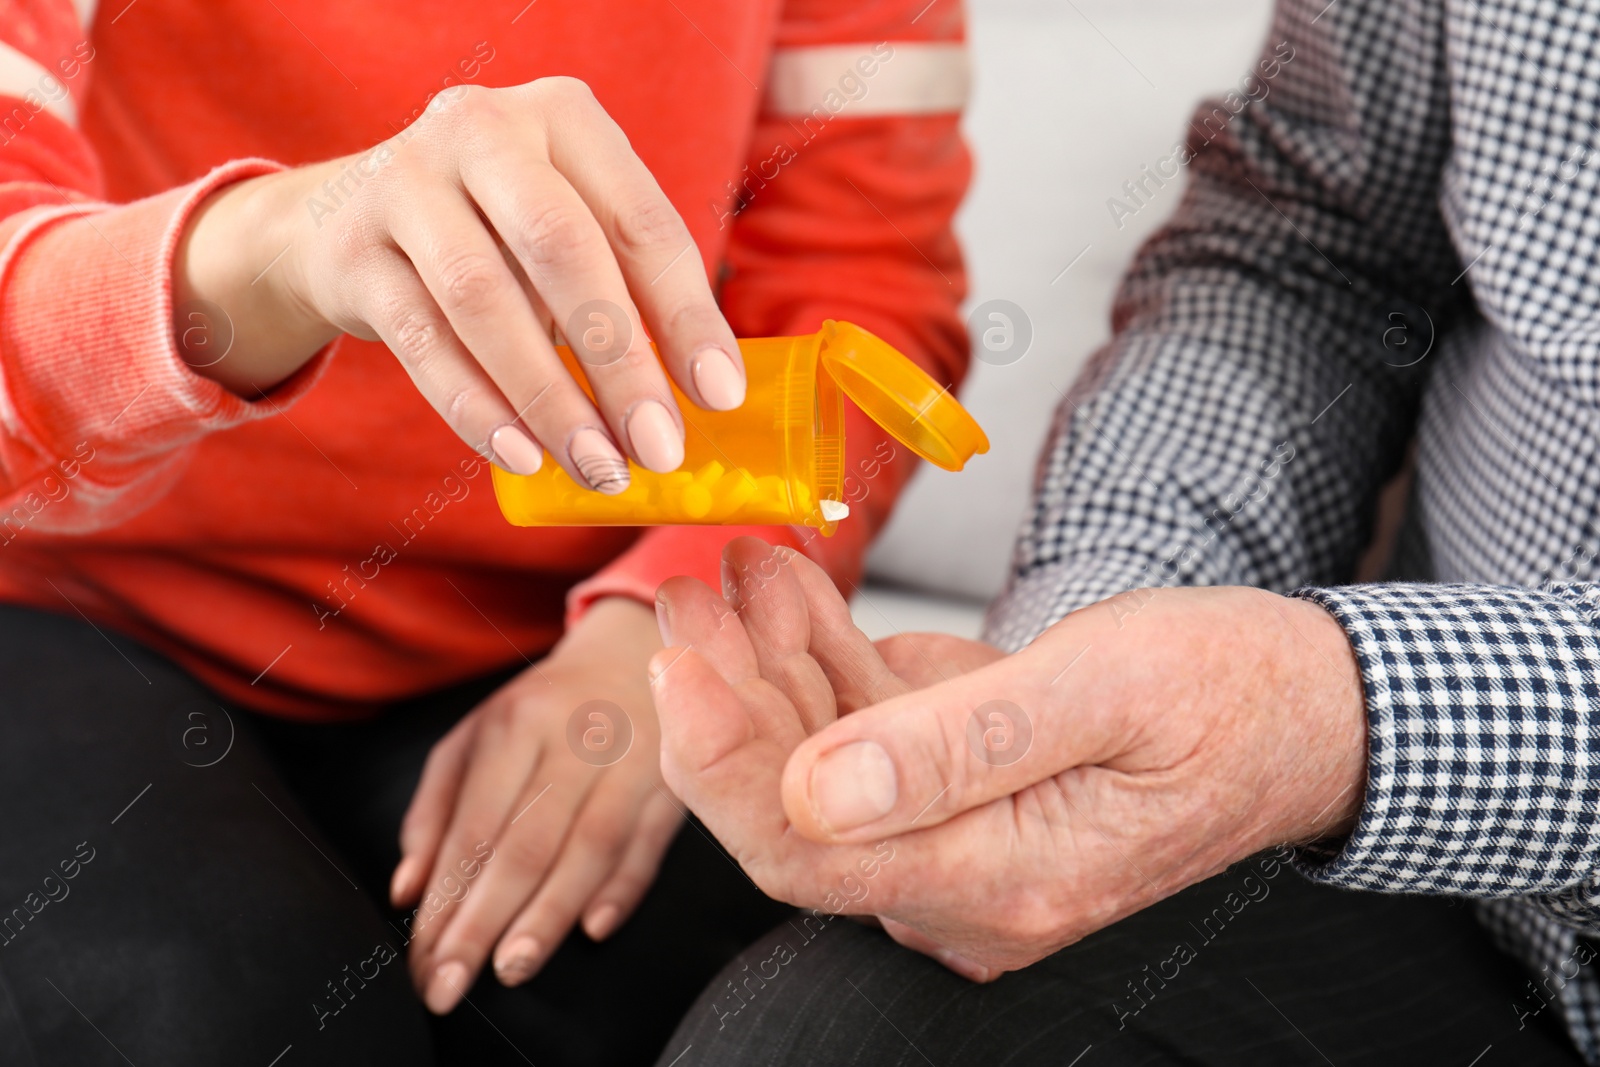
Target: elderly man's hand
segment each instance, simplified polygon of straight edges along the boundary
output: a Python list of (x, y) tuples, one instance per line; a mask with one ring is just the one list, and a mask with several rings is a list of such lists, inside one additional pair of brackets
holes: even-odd
[(724, 566), (725, 598), (687, 577), (664, 584), (657, 603), (667, 647), (651, 661), (665, 778), (766, 893), (831, 913), (877, 914), (891, 936), (978, 981), (1021, 967), (1274, 843), (1307, 841), (1347, 831), (1360, 807), (1365, 768), (1365, 719), (1360, 674), (1341, 627), (1316, 605), (1245, 588), (1143, 590), (1072, 614), (1016, 655), (947, 636), (911, 635), (875, 647), (852, 625), (846, 606), (823, 573), (801, 555), (747, 537), (728, 545)]

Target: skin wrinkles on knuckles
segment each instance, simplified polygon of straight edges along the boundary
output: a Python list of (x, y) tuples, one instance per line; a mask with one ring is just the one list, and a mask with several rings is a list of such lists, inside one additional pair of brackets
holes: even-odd
[[(471, 83), (495, 52), (481, 41), (417, 110), (386, 139), (357, 154), (255, 177), (217, 191), (186, 232), (174, 272), (179, 296), (227, 307), (237, 329), (229, 360), (208, 375), (240, 395), (278, 384), (341, 332), (369, 341), (394, 337), (395, 310), (384, 311), (381, 292), (409, 305), (431, 288), (451, 315), (490, 314), (504, 303), (504, 279), (476, 269), (434, 272), (422, 255), (420, 277), (392, 234), (409, 231), (431, 198), (445, 193), (475, 206), (485, 234), (506, 250), (510, 276), (541, 324), (550, 321), (546, 296), (566, 284), (598, 286), (625, 303), (634, 341), (627, 360), (600, 382), (597, 399), (610, 441), (627, 433), (620, 420), (645, 386), (663, 384), (640, 311), (626, 289), (641, 268), (631, 260), (688, 231), (621, 131), (582, 81), (558, 77), (500, 89)], [(661, 288), (661, 315), (649, 304), (651, 323), (665, 349), (674, 354), (733, 343), (709, 290), (678, 279)], [(451, 410), (458, 393), (437, 399), (449, 426), (464, 439), (506, 421), (508, 403), (486, 393)], [(546, 445), (569, 431), (588, 405), (573, 382), (565, 403), (546, 405), (535, 439)], [(470, 343), (455, 337), (455, 324), (439, 323), (441, 355), (485, 375), (475, 328)], [(686, 359), (673, 358), (671, 369), (691, 395), (699, 395)], [(674, 395), (657, 395), (681, 438), (684, 427)], [(544, 188), (530, 190), (521, 178), (535, 162), (544, 172)], [(413, 370), (419, 356), (399, 342), (401, 361)], [(615, 157), (620, 167), (595, 169), (596, 156)], [(431, 400), (434, 380), (413, 378)], [(459, 373), (434, 376), (447, 387)]]
[[(946, 821), (914, 827), (890, 839), (910, 851), (863, 904), (840, 895), (847, 911), (876, 912), (984, 968), (1019, 968), (1209, 876), (1266, 846), (1323, 835), (1347, 819), (1364, 773), (1364, 711), (1360, 678), (1341, 627), (1317, 605), (1252, 590), (1173, 588), (1129, 632), (1107, 612), (1077, 612), (1027, 650), (937, 686), (938, 727), (889, 746), (897, 767), (909, 760), (923, 775), (951, 752), (968, 755), (950, 725), (964, 701), (998, 692), (1031, 705), (1041, 739), (1058, 730), (1087, 730), (1074, 767), (1046, 776), (1018, 792), (960, 810)], [(675, 643), (697, 640), (695, 625), (735, 632), (740, 625), (785, 629), (761, 612), (801, 610), (770, 583), (791, 581), (785, 570), (747, 553), (734, 557), (725, 575), (727, 609), (686, 614)], [(789, 837), (784, 851), (773, 853), (761, 840), (743, 840), (735, 851), (746, 868), (788, 888), (783, 898), (810, 907), (825, 889), (807, 872), (851, 847), (824, 834), (814, 852)], [(804, 775), (820, 753), (863, 738), (894, 739), (893, 715), (854, 730), (839, 721), (826, 742), (804, 741), (783, 766), (783, 807), (788, 810), (790, 780)], [(1092, 645), (1095, 658), (1065, 687), (1053, 687), (1065, 664)], [(767, 686), (788, 691), (797, 714), (791, 670), (762, 666)], [(691, 804), (713, 823), (719, 801), (714, 793)], [(830, 615), (806, 599), (797, 631), (808, 612), (813, 628)], [(959, 765), (938, 773), (941, 781), (960, 777)]]
[[(393, 234), (404, 216), (446, 196), (486, 204), (467, 190), (467, 177), (509, 181), (522, 157), (539, 156), (553, 195), (534, 205), (547, 221), (543, 255), (591, 260), (617, 275), (614, 248), (647, 247), (688, 231), (668, 206), (643, 198), (643, 163), (623, 156), (633, 180), (617, 185), (612, 174), (558, 170), (552, 159), (588, 167), (595, 152), (632, 153), (625, 138), (585, 85), (573, 79), (553, 79), (512, 90), (457, 84), (433, 95), (402, 130), (364, 152), (236, 183), (206, 202), (210, 228), (192, 227), (183, 236), (196, 248), (194, 276), (175, 263), (174, 274), (198, 296), (214, 295), (208, 285), (232, 294), (218, 305), (242, 302), (254, 313), (257, 304), (299, 321), (268, 324), (268, 336), (293, 340), (276, 349), (256, 338), (258, 356), (232, 358), (216, 380), (237, 391), (254, 376), (267, 386), (283, 381), (319, 349), (309, 339), (342, 330), (364, 340), (393, 339), (397, 361), (460, 436), (484, 454), (483, 437), (506, 421), (502, 400), (487, 371), (427, 294), (431, 282), (451, 313), (497, 302), (507, 276), (531, 290), (517, 263), (474, 263), (469, 257), (435, 275), (417, 271)], [(556, 739), (566, 719), (531, 699), (505, 711), (480, 714), (474, 733), (449, 757), (470, 772), (495, 730), (496, 714), (530, 720), (519, 725), (503, 721), (500, 744), (522, 748), (534, 767), (567, 762)], [(425, 883), (452, 834), (461, 781), (432, 793), (426, 820), (407, 813), (405, 859), (428, 870), (396, 873), (404, 893)], [(578, 825), (598, 789), (648, 791), (656, 772), (643, 760), (629, 760), (627, 771), (605, 776), (595, 768), (566, 767), (561, 781), (583, 787), (567, 822)], [(593, 422), (575, 382), (555, 375), (529, 401), (560, 385), (538, 414), (549, 438), (558, 438), (577, 419)], [(616, 641), (573, 665), (572, 696), (618, 695), (599, 681), (620, 671)], [(708, 291), (679, 299), (681, 276), (667, 278), (661, 290), (684, 326), (718, 315)], [(396, 553), (391, 549), (358, 559), (332, 579), (344, 594), (365, 588)], [(653, 364), (641, 318), (629, 303), (635, 341), (621, 371)], [(642, 802), (633, 797), (624, 814), (627, 830), (592, 835), (615, 854), (636, 830)], [(701, 348), (699, 331), (679, 328), (663, 337), (681, 352)], [(601, 203), (585, 205), (567, 176), (595, 179)], [(639, 708), (642, 753), (654, 745), (647, 707)], [(341, 598), (319, 608), (319, 623), (328, 621), (345, 602)], [(682, 430), (677, 404), (668, 392), (658, 397)], [(527, 301), (544, 323), (552, 318), (535, 292)], [(442, 504), (414, 512), (420, 531)], [(230, 259), (218, 251), (243, 242), (243, 254)], [(429, 940), (445, 933), (449, 920), (433, 922)], [(479, 48), (477, 64), (489, 63), (494, 50)], [(623, 403), (601, 397), (600, 409), (609, 412)], [(638, 900), (609, 900), (627, 913)], [(602, 424), (599, 433), (612, 442), (619, 433)], [(545, 873), (565, 862), (558, 848)], [(480, 218), (487, 236), (496, 237), (497, 227)], [(554, 733), (540, 737), (533, 718)], [(447, 484), (443, 499), (458, 501)], [(606, 239), (620, 234), (622, 247)]]

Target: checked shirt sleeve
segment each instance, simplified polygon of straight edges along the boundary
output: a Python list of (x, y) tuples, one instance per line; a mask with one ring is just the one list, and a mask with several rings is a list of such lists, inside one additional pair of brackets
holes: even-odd
[(1386, 585), (1297, 591), (1330, 611), (1344, 627), (1354, 647), (1363, 678), (1369, 723), (1367, 794), (1355, 828), (1344, 842), (1300, 851), (1299, 868), (1317, 880), (1360, 890), (1474, 895), (1492, 932), (1541, 979), (1523, 1010), (1536, 1010), (1541, 999), (1558, 996), (1587, 1061), (1600, 1063), (1600, 986), (1592, 972), (1600, 955), (1586, 939), (1600, 936), (1600, 736), (1593, 715), (1600, 702), (1600, 588), (1592, 584), (1551, 585), (1541, 589), (1477, 585)]
[[(1399, 466), (1415, 429), (1424, 376), (1451, 360), (1475, 318), (1456, 279), (1463, 268), (1441, 216), (1441, 180), (1451, 143), (1444, 7), (1437, 0), (1281, 0), (1263, 60), (1248, 84), (1252, 101), (1206, 101), (1189, 126), (1187, 191), (1174, 217), (1143, 249), (1116, 297), (1113, 340), (1095, 356), (1058, 410), (1005, 592), (989, 613), (985, 637), (1012, 651), (1074, 610), (1141, 586), (1245, 584), (1314, 599), (1341, 620), (1357, 653), (1366, 688), (1372, 752), (1363, 811), (1351, 836), (1304, 852), (1301, 868), (1313, 878), (1368, 890), (1472, 895), (1492, 934), (1531, 968), (1541, 996), (1554, 997), (1588, 1063), (1600, 1064), (1600, 732), (1593, 728), (1600, 697), (1600, 593), (1592, 586), (1345, 586), (1370, 535), (1380, 488)], [(1417, 363), (1389, 330), (1426, 307), (1435, 329), (1431, 356)]]
[(1594, 728), (1593, 709), (1600, 705), (1600, 634), (1595, 625), (1600, 593), (1594, 586), (1557, 586), (1544, 590), (1495, 586), (1396, 583), (1298, 592), (1334, 614), (1352, 641), (1362, 673), (1369, 718), (1368, 795), (1356, 829), (1338, 851), (1306, 865), (1319, 879), (1359, 889), (1503, 896), (1535, 894), (1538, 906), (1559, 920), (1600, 931), (1600, 737)]
[[(1392, 315), (1411, 304), (1427, 307), (1441, 334), (1464, 312), (1461, 290), (1447, 283), (1461, 271), (1438, 205), (1438, 178), (1450, 144), (1440, 4), (1418, 0), (1283, 0), (1260, 59), (1233, 95), (1199, 105), (1178, 163), (1190, 158), (1185, 198), (1167, 226), (1144, 247), (1116, 297), (1113, 341), (1095, 355), (1059, 410), (1014, 558), (1011, 581), (988, 619), (987, 639), (1009, 650), (1022, 646), (1071, 611), (1139, 586), (1242, 584), (1276, 590), (1347, 581), (1371, 533), (1380, 486), (1400, 465), (1415, 422), (1423, 375), (1441, 356), (1402, 368)], [(1157, 206), (1165, 194), (1137, 175)]]

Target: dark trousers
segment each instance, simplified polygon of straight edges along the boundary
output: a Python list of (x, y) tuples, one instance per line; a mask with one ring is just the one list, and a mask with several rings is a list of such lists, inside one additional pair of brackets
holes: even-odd
[(758, 1067), (847, 1064), (899, 1067), (1108, 1067), (1179, 1064), (1212, 1067), (1358, 1067), (1539, 1067), (1582, 1063), (1563, 1033), (1556, 1003), (1540, 1011), (1524, 975), (1493, 949), (1464, 901), (1351, 893), (1312, 884), (1266, 852), (990, 985), (974, 985), (853, 920), (792, 917), (758, 940), (707, 989), (667, 1046), (657, 1067)]
[(974, 986), (845, 918), (821, 923), (764, 898), (694, 823), (679, 835), (639, 913), (602, 945), (574, 934), (529, 985), (508, 991), (486, 976), (452, 1015), (435, 1021), (417, 1003), (403, 965), (407, 915), (388, 910), (382, 896), (397, 855), (396, 827), (432, 742), (504, 679), (493, 678), (397, 707), (375, 723), (323, 727), (268, 721), (230, 707), (135, 643), (72, 619), (0, 606), (0, 1066), (380, 1065), (621, 1064), (901, 1064), (1105, 1067), (1128, 1064), (1444, 1064), (1462, 1066), (1576, 1064), (1553, 1007), (1527, 1019), (1526, 975), (1492, 950), (1462, 903), (1349, 894), (1309, 885), (1288, 870), (1242, 865), (990, 986)]
[(117, 634), (97, 632), (80, 620), (0, 607), (0, 1067), (193, 1067), (497, 1065), (648, 1064), (700, 989), (726, 961), (791, 910), (763, 897), (696, 825), (680, 832), (653, 890), (632, 920), (601, 945), (577, 932), (529, 985), (508, 991), (486, 974), (451, 1016), (433, 1020), (412, 992), (403, 956), (409, 913), (392, 913), (383, 900), (398, 853), (398, 824), (431, 744), (503, 679), (490, 679), (395, 708), (376, 722), (353, 725), (293, 725), (228, 708), (170, 664)]

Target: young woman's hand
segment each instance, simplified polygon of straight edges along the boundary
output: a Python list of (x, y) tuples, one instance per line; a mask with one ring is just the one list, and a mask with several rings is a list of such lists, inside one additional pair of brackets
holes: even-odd
[(462, 893), (433, 914), (421, 909), (413, 925), (409, 960), (413, 978), (429, 1009), (442, 1014), (454, 1009), (491, 955), (496, 974), (508, 986), (526, 981), (544, 964), (580, 917), (589, 937), (607, 937), (640, 902), (681, 822), (679, 810), (659, 779), (659, 736), (645, 674), (647, 660), (661, 645), (653, 611), (629, 599), (599, 601), (543, 662), (522, 673), (459, 723), (431, 752), (401, 831), (402, 858), (390, 888), (395, 906), (414, 906), (429, 886), (463, 884), (456, 871), (464, 861), (478, 871)]
[[(408, 129), (368, 152), (238, 183), (214, 195), (196, 212), (179, 250), (174, 279), (177, 306), (201, 299), (220, 307), (232, 323), (232, 346), (219, 361), (195, 360), (196, 370), (250, 399), (288, 377), (339, 332), (382, 341), (394, 352), (422, 394), (464, 441), (514, 473), (533, 473), (546, 450), (577, 482), (610, 493), (627, 487), (623, 452), (651, 471), (673, 471), (683, 460), (683, 423), (660, 363), (694, 402), (712, 411), (736, 408), (745, 396), (744, 370), (734, 335), (718, 309), (688, 229), (622, 133), (580, 80), (549, 78), (510, 88), (457, 87), (444, 91)], [(592, 405), (553, 350), (553, 326), (574, 346), (598, 401)], [(660, 347), (661, 361), (650, 350), (646, 327)]]

